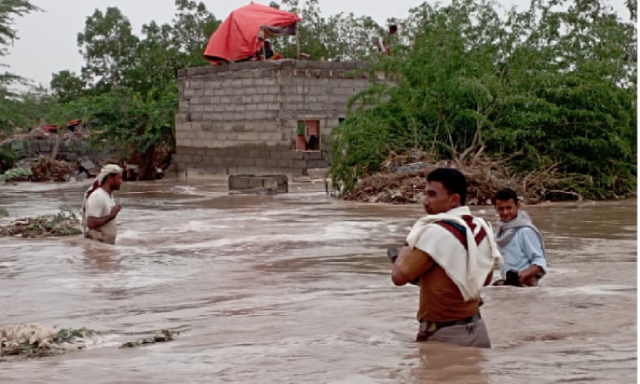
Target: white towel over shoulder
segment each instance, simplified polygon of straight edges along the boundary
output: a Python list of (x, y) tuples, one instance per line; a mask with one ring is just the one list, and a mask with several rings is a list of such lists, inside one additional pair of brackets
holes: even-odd
[[(473, 221), (476, 225), (475, 230), (471, 230), (461, 216), (472, 215), (468, 207), (462, 206), (443, 214), (429, 215), (420, 219), (416, 222), (407, 238), (408, 245), (412, 248), (417, 248), (427, 253), (447, 274), (458, 287), (466, 301), (478, 298), (482, 287), (487, 277), (492, 270), (496, 259), (502, 264), (503, 260), (495, 242), (492, 228), (487, 222), (474, 216)], [(440, 225), (433, 223), (444, 220), (449, 220), (465, 228), (468, 247), (468, 252), (454, 235)], [(476, 245), (475, 236), (482, 228), (485, 230), (487, 235), (480, 245)]]

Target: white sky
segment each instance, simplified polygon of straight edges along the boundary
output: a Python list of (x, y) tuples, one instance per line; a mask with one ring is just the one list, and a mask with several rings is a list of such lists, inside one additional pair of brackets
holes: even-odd
[[(174, 0), (32, 0), (32, 3), (45, 10), (45, 12), (34, 13), (15, 20), (14, 26), (18, 32), (19, 38), (10, 49), (10, 54), (2, 60), (10, 66), (10, 71), (48, 87), (52, 73), (67, 69), (78, 72), (84, 63), (76, 44), (77, 34), (83, 30), (86, 17), (92, 14), (96, 8), (104, 9), (110, 6), (119, 8), (130, 20), (136, 33), (140, 32), (142, 25), (152, 20), (160, 23), (169, 22), (173, 17), (175, 10)], [(405, 17), (409, 9), (422, 3), (422, 0), (389, 0), (385, 1), (357, 0), (320, 0), (320, 6), (323, 14), (328, 15), (343, 12), (353, 12), (357, 15), (369, 15), (382, 24), (390, 17)], [(225, 19), (233, 9), (249, 4), (251, 0), (203, 0), (209, 10), (219, 19)], [(629, 13), (624, 5), (624, 0), (610, 0), (611, 4), (624, 19), (628, 19)], [(503, 6), (517, 5), (521, 9), (527, 8), (530, 0), (503, 0)], [(268, 5), (270, 0), (255, 0), (255, 2)]]

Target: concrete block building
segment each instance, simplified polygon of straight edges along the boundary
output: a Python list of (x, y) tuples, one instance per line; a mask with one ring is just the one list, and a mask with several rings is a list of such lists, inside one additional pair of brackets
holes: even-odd
[(366, 63), (348, 62), (321, 62), (284, 60), (276, 61), (248, 62), (180, 70), (179, 75), (180, 105), (176, 120), (177, 152), (175, 158), (176, 170), (180, 176), (263, 174), (286, 174), (294, 177), (307, 175), (309, 169), (328, 167), (331, 149), (328, 139), (333, 129), (345, 118), (349, 98), (370, 86)]

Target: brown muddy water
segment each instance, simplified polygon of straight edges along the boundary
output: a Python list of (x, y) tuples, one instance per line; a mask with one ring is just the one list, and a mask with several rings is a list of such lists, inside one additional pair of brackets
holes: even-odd
[[(392, 286), (386, 247), (402, 243), (412, 223), (423, 213), (418, 206), (377, 206), (345, 202), (326, 197), (322, 185), (292, 185), (290, 194), (274, 196), (227, 196), (225, 181), (167, 181), (125, 184), (116, 199), (124, 206), (119, 218), (119, 240), (115, 248), (77, 238), (44, 240), (0, 239), (0, 324), (42, 323), (62, 327), (88, 327), (101, 332), (101, 337), (86, 350), (38, 360), (0, 362), (1, 383), (418, 383), (636, 383), (637, 371), (637, 200), (529, 207), (530, 214), (546, 236), (550, 271), (539, 288), (486, 287), (483, 311), (494, 346), (493, 350), (478, 350), (435, 343), (415, 344), (418, 288)], [(60, 205), (78, 207), (85, 184), (0, 186), (0, 206), (16, 217), (56, 212)], [(182, 332), (177, 341), (134, 349), (118, 349), (119, 344), (165, 328)], [(474, 211), (495, 220), (492, 210), (474, 207)]]

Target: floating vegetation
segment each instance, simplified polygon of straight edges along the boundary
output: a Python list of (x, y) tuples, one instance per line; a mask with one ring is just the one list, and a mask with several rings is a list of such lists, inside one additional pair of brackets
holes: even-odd
[(82, 234), (81, 222), (77, 215), (69, 209), (63, 208), (59, 213), (50, 215), (44, 215), (33, 218), (28, 218), (16, 220), (5, 226), (0, 226), (0, 237), (5, 236), (13, 236), (29, 238), (55, 237), (62, 236), (72, 236)]
[(13, 181), (25, 181), (29, 179), (33, 174), (31, 169), (26, 167), (17, 167), (19, 168), (14, 168), (7, 171), (4, 174), (0, 175), (0, 186), (6, 182)]
[(156, 343), (167, 342), (175, 340), (175, 338), (179, 333), (174, 331), (166, 330), (162, 330), (160, 334), (149, 337), (135, 341), (127, 342), (123, 344), (120, 348), (133, 348)]
[(13, 325), (0, 327), (0, 357), (11, 356), (17, 356), (27, 358), (35, 358), (60, 355), (69, 350), (85, 349), (86, 345), (86, 340), (91, 338), (96, 335), (95, 331), (84, 328), (78, 329), (63, 329), (57, 330), (53, 327), (36, 324), (26, 324), (24, 325)]

